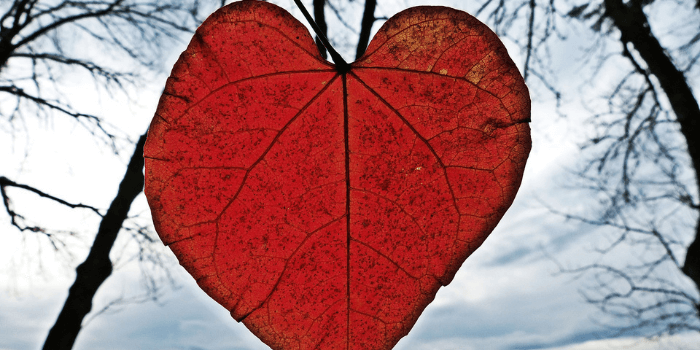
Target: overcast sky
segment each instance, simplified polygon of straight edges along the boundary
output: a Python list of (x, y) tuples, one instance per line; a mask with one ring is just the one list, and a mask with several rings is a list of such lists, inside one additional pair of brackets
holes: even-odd
[[(601, 238), (595, 229), (566, 221), (545, 209), (541, 203), (552, 205), (579, 200), (574, 192), (561, 192), (559, 186), (567, 180), (567, 168), (574, 164), (583, 126), (574, 118), (563, 120), (555, 115), (553, 103), (545, 98), (534, 98), (532, 114), (533, 147), (520, 190), (513, 205), (486, 242), (464, 264), (450, 285), (441, 289), (433, 303), (428, 306), (409, 335), (399, 342), (396, 350), (452, 349), (661, 349), (665, 348), (690, 349), (700, 346), (700, 337), (687, 335), (654, 343), (637, 339), (610, 340), (614, 332), (596, 322), (596, 309), (584, 302), (579, 292), (587, 282), (558, 272), (556, 261), (567, 266), (580, 265)], [(84, 258), (99, 221), (89, 212), (69, 211), (31, 196), (17, 196), (14, 205), (31, 213), (41, 212), (47, 222), (66, 229), (77, 228), (86, 238), (77, 242), (72, 260), (56, 254), (45, 244), (10, 227), (7, 215), (0, 215), (0, 350), (38, 349), (58, 314), (74, 276), (74, 269)], [(241, 324), (236, 323), (223, 308), (209, 298), (178, 265), (172, 269), (176, 288), (165, 288), (159, 300), (118, 307), (89, 320), (77, 339), (75, 349), (268, 349)], [(41, 121), (28, 120), (26, 128), (31, 131), (29, 138), (19, 131), (13, 138), (0, 133), (0, 174), (35, 186), (68, 200), (106, 208), (113, 197), (131, 151), (127, 149), (119, 157), (90, 139), (82, 129), (63, 120)], [(153, 114), (160, 90), (165, 79), (164, 75), (139, 92), (140, 97), (132, 104), (119, 97), (116, 101), (95, 95), (92, 86), (85, 87), (76, 81), (68, 96), (81, 96), (77, 103), (89, 111), (104, 114), (134, 139), (145, 130)], [(97, 311), (114, 298), (138, 295), (142, 292), (138, 263), (121, 261), (118, 269), (99, 290), (95, 300)], [(145, 198), (141, 195), (131, 213), (149, 220)], [(347, 30), (329, 14), (331, 37), (337, 42), (345, 39), (335, 32)], [(391, 15), (399, 9), (381, 1), (377, 15)], [(509, 52), (520, 67), (522, 59), (513, 43), (506, 41)], [(348, 61), (352, 60), (353, 47), (338, 47)], [(294, 8), (291, 0), (273, 1), (288, 10)], [(184, 44), (167, 59), (171, 66)], [(451, 1), (424, 1), (423, 4), (451, 4)], [(359, 23), (359, 12), (354, 17), (348, 17), (348, 23)], [(128, 251), (124, 237), (117, 244)], [(411, 6), (419, 1), (404, 1)], [(565, 57), (569, 52), (554, 52)]]

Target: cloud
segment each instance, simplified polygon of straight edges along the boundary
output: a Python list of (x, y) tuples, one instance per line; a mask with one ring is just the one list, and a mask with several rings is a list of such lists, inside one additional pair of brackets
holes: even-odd
[(700, 348), (700, 334), (696, 333), (686, 333), (675, 335), (649, 339), (647, 338), (625, 338), (596, 340), (588, 341), (568, 346), (552, 348), (547, 348), (546, 350), (610, 350), (614, 349), (637, 350), (662, 350), (666, 349), (683, 350), (692, 350)]
[(243, 324), (239, 324), (230, 317), (228, 311), (206, 296), (196, 285), (191, 277), (187, 276), (180, 281), (182, 288), (169, 293), (158, 303), (148, 303), (132, 305), (117, 313), (102, 315), (95, 319), (77, 338), (75, 349), (94, 350), (141, 349), (168, 350), (194, 350), (198, 349), (215, 350), (259, 350), (270, 349), (248, 331)]
[(43, 338), (48, 332), (53, 320), (61, 309), (56, 307), (65, 297), (65, 291), (62, 293), (48, 293), (41, 295), (31, 295), (21, 298), (14, 297), (4, 292), (0, 292), (0, 337), (0, 349), (14, 350), (35, 349), (39, 349), (43, 343)]
[(594, 339), (608, 335), (587, 317), (594, 308), (582, 302), (575, 284), (562, 283), (561, 279), (552, 277), (550, 271), (553, 264), (545, 259), (531, 264), (473, 268), (479, 262), (467, 261), (451, 284), (439, 291), (434, 303), (427, 308), (410, 334), (399, 342), (396, 350), (433, 349), (492, 349), (496, 350), (531, 349), (569, 344)]

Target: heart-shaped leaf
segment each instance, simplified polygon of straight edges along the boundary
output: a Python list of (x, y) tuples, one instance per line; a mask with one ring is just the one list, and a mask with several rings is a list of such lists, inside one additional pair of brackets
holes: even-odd
[(440, 287), (449, 283), (464, 260), (486, 239), (515, 197), (530, 148), (529, 122), (530, 104), (526, 85), (496, 35), (469, 14), (445, 7), (417, 7), (401, 12), (385, 23), (368, 47), (366, 54), (343, 73), (322, 58), (306, 28), (283, 9), (265, 2), (243, 1), (221, 8), (200, 27), (174, 67), (153, 120), (146, 145), (146, 191), (157, 232), (203, 289), (273, 349), (390, 349), (407, 333)]

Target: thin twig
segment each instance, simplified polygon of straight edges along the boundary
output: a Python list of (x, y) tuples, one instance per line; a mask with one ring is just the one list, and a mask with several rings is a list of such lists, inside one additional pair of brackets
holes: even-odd
[(333, 59), (336, 65), (337, 70), (342, 74), (343, 74), (350, 70), (350, 66), (342, 57), (332, 46), (329, 42), (327, 38), (323, 35), (321, 30), (315, 22), (300, 0), (294, 0), (296, 4), (312, 27), (317, 35), (324, 45)]

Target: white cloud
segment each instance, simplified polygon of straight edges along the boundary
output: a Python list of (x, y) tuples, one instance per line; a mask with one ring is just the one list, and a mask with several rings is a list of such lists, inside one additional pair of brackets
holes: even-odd
[(677, 350), (694, 350), (700, 348), (700, 334), (694, 333), (688, 333), (677, 335), (650, 339), (642, 338), (625, 338), (617, 339), (595, 340), (573, 345), (563, 347), (549, 348), (544, 350), (606, 350), (610, 349), (639, 350), (666, 350), (670, 349)]

